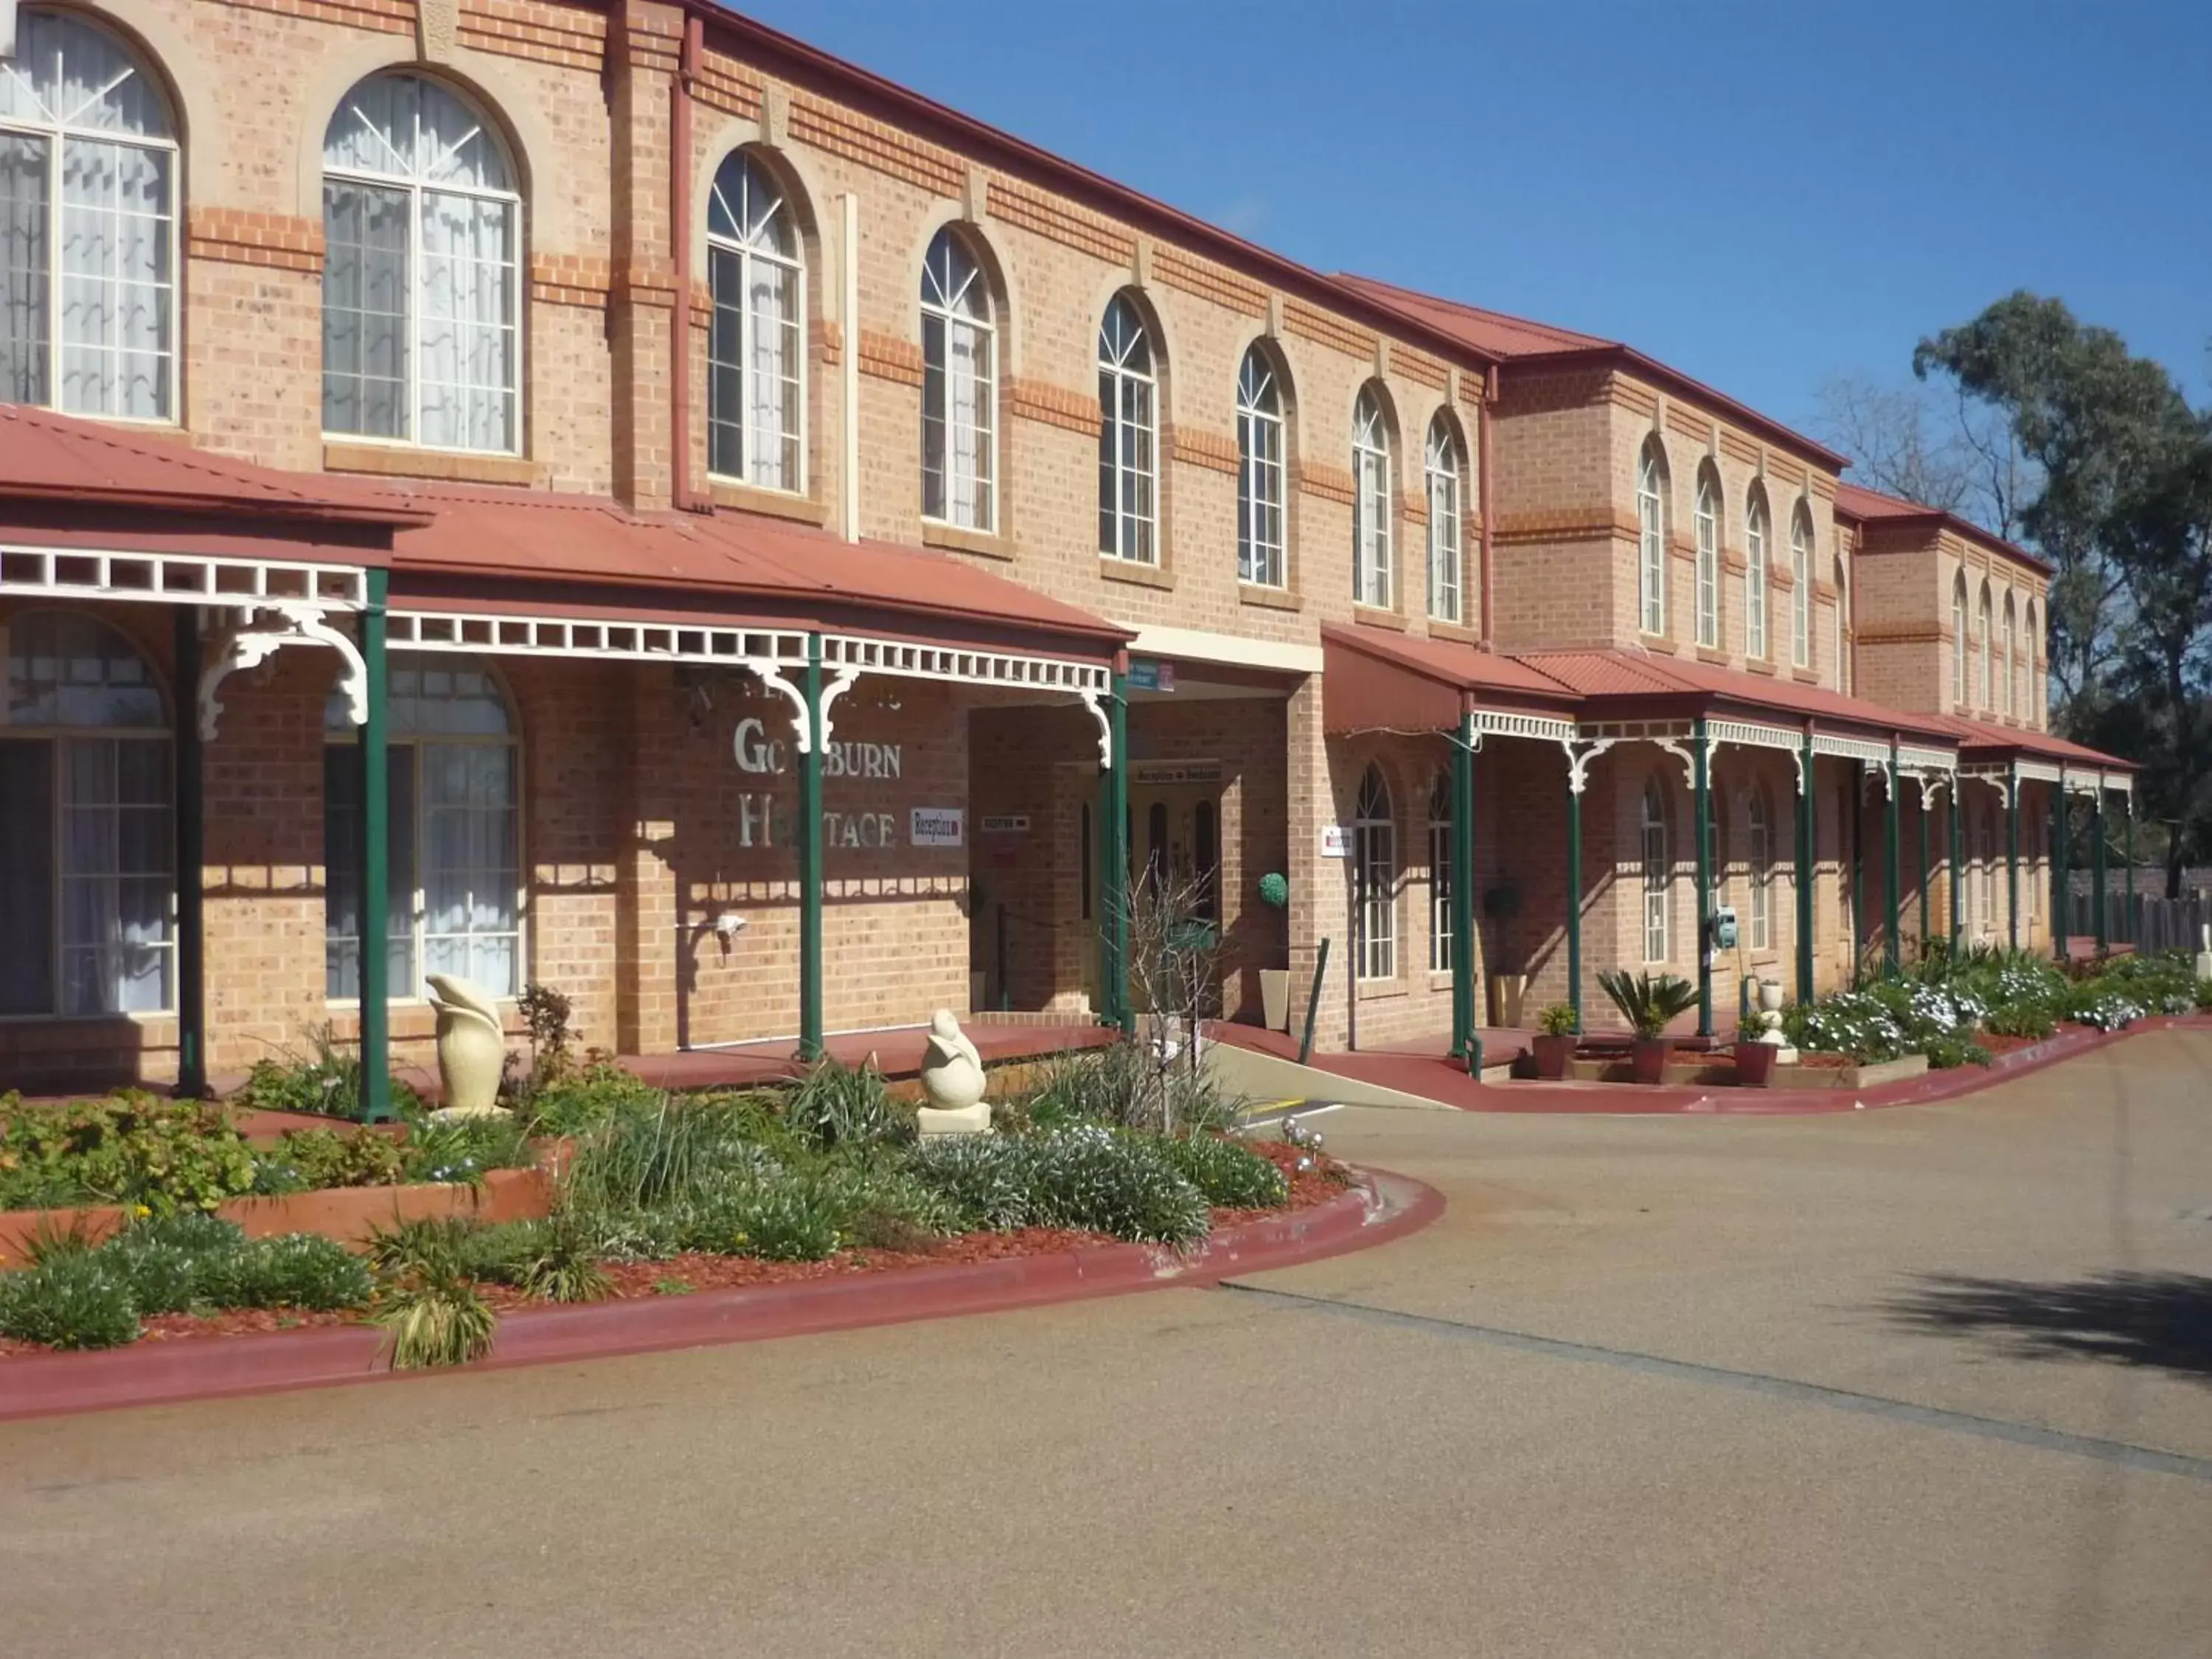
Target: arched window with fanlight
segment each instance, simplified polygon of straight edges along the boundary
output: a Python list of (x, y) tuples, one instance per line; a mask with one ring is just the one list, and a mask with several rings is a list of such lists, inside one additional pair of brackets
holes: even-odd
[(1962, 570), (1955, 578), (1952, 602), (1952, 700), (1954, 712), (1964, 713), (1966, 708), (1967, 684), (1966, 666), (1968, 647), (1967, 592), (1966, 578)]
[(1145, 564), (1158, 562), (1158, 502), (1157, 386), (1154, 344), (1143, 313), (1127, 295), (1119, 295), (1109, 304), (1101, 319), (1097, 340), (1099, 405), (1099, 551), (1109, 556)]
[(757, 488), (790, 492), (805, 490), (805, 273), (799, 232), (787, 190), (759, 157), (741, 149), (726, 157), (716, 172), (709, 193), (707, 239), (712, 319), (708, 346), (708, 461), (710, 472)]
[(1428, 806), (1428, 848), (1431, 892), (1431, 913), (1429, 969), (1435, 973), (1447, 973), (1453, 969), (1453, 818), (1449, 771), (1438, 772), (1430, 793)]
[(1276, 588), (1285, 585), (1285, 429), (1283, 387), (1274, 359), (1256, 342), (1247, 349), (1241, 362), (1235, 406), (1239, 456), (1237, 538), (1238, 578), (1243, 582)]
[(1462, 513), (1460, 449), (1449, 416), (1440, 410), (1429, 424), (1425, 454), (1425, 477), (1427, 514), (1429, 615), (1437, 619), (1456, 625), (1463, 621)]
[(1989, 598), (1989, 580), (1982, 584), (1982, 598), (1973, 610), (1973, 706), (1985, 714), (1996, 703), (1990, 692), (1990, 659), (1996, 653), (1997, 630)]
[(1749, 946), (1755, 952), (1771, 949), (1772, 853), (1771, 814), (1764, 787), (1753, 787), (1748, 796), (1747, 814), (1747, 929)]
[(2036, 674), (2039, 638), (2034, 600), (2031, 597), (2024, 605), (2021, 641), (2021, 648), (2017, 668), (2019, 679), (2018, 697), (2020, 716), (2024, 725), (2039, 728), (2043, 723), (2044, 696)]
[(922, 413), (923, 516), (960, 527), (988, 532), (996, 528), (996, 340), (993, 296), (984, 270), (962, 231), (949, 226), (937, 232), (925, 259), (921, 293), (924, 366)]
[(1638, 566), (1640, 629), (1644, 634), (1663, 636), (1667, 629), (1665, 466), (1656, 437), (1646, 440), (1639, 460), (1636, 497), (1638, 523)]
[(53, 406), (69, 413), (158, 421), (174, 418), (176, 404), (178, 146), (168, 99), (132, 48), (94, 21), (73, 12), (27, 7), (17, 15), (15, 55), (0, 62), (0, 401)]
[(1832, 568), (1835, 599), (1832, 610), (1832, 646), (1834, 660), (1834, 682), (1838, 691), (1851, 691), (1851, 659), (1849, 645), (1852, 634), (1850, 614), (1850, 587), (1844, 560), (1839, 554), (1834, 560)]
[[(520, 787), (515, 725), (502, 689), (487, 667), (467, 657), (394, 653), (388, 690), (389, 906), (385, 931), (392, 995), (420, 996), (428, 974), (459, 975), (502, 997), (518, 993), (524, 976), (519, 836)], [(340, 694), (333, 690), (325, 708), (325, 811), (326, 995), (336, 1000), (358, 997), (361, 933), (359, 869), (360, 765), (353, 725)]]
[(1720, 641), (1720, 497), (1717, 480), (1710, 465), (1699, 469), (1694, 502), (1693, 519), (1695, 542), (1695, 643), (1701, 647), (1717, 649)]
[(1643, 898), (1644, 957), (1646, 962), (1659, 963), (1668, 960), (1672, 882), (1664, 793), (1661, 782), (1656, 778), (1648, 781), (1642, 798), (1640, 884)]
[(340, 100), (326, 127), (323, 152), (325, 228), (323, 422), (325, 432), (459, 450), (513, 453), (520, 448), (522, 206), (515, 170), (490, 119), (442, 82), (408, 71), (385, 71), (360, 82)]
[(1360, 390), (1353, 414), (1352, 453), (1354, 487), (1353, 524), (1356, 603), (1374, 608), (1388, 610), (1394, 604), (1392, 526), (1394, 510), (1390, 434), (1382, 399), (1372, 385)]
[(1395, 819), (1390, 790), (1378, 767), (1370, 764), (1363, 774), (1355, 809), (1353, 851), (1358, 932), (1358, 975), (1364, 981), (1383, 981), (1397, 977), (1397, 864)]
[(1811, 663), (1813, 599), (1813, 526), (1809, 513), (1802, 501), (1793, 514), (1790, 537), (1792, 591), (1792, 666), (1808, 668)]
[(2004, 600), (2002, 614), (2002, 653), (1998, 674), (2001, 694), (2001, 712), (2008, 717), (2015, 716), (2016, 660), (2018, 649), (2017, 613), (2014, 596), (2008, 591)]
[(1769, 592), (1769, 527), (1766, 501), (1763, 492), (1755, 484), (1746, 505), (1746, 544), (1747, 556), (1745, 632), (1747, 657), (1763, 661), (1768, 655)]
[(0, 703), (0, 1015), (82, 1016), (159, 1011), (171, 1006), (173, 882), (171, 724), (163, 693), (146, 660), (122, 634), (94, 617), (70, 611), (27, 611), (0, 620), (0, 654), (6, 660), (5, 703)]

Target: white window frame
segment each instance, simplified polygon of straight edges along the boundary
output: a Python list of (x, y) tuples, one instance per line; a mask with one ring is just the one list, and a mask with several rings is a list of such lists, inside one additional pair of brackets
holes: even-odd
[(1362, 388), (1355, 404), (1352, 428), (1353, 517), (1355, 603), (1373, 609), (1389, 611), (1395, 603), (1392, 535), (1395, 505), (1391, 472), (1390, 436), (1381, 398), (1371, 384)]
[[(167, 94), (137, 48), (94, 18), (72, 11), (25, 9), (16, 20), (18, 50), (27, 37), (27, 25), (33, 15), (61, 20), (100, 35), (130, 67), (77, 108), (40, 121), (0, 114), (0, 132), (44, 141), (46, 149), (46, 313), (47, 330), (45, 398), (37, 406), (105, 421), (149, 426), (174, 425), (178, 420), (182, 298), (179, 187), (182, 156)], [(60, 264), (67, 241), (62, 183), (66, 175), (64, 149), (72, 143), (159, 152), (164, 158), (167, 188), (164, 209), (167, 270), (164, 347), (154, 355), (163, 360), (159, 413), (149, 416), (68, 404), (64, 400), (64, 285), (68, 278)], [(73, 118), (134, 76), (149, 82), (169, 125), (168, 133), (155, 135), (79, 125)], [(14, 61), (0, 60), (0, 74), (13, 77), (24, 96), (40, 101)], [(120, 346), (97, 346), (103, 358), (121, 359)], [(106, 286), (112, 290), (120, 283), (111, 270)]]
[(1754, 660), (1765, 660), (1769, 652), (1769, 575), (1768, 518), (1764, 499), (1754, 492), (1747, 507), (1747, 531), (1746, 655)]
[(1429, 967), (1431, 973), (1451, 973), (1454, 926), (1451, 794), (1449, 769), (1439, 773), (1429, 798), (1428, 846), (1431, 881), (1431, 927)]
[[(104, 619), (85, 612), (25, 611), (0, 617), (0, 738), (45, 744), (52, 751), (49, 893), (51, 910), (50, 1004), (46, 1010), (0, 1014), (0, 1024), (58, 1021), (155, 1018), (175, 1012), (177, 988), (177, 911), (174, 858), (175, 767), (171, 696), (138, 644)], [(68, 866), (70, 812), (103, 808), (72, 806), (69, 798), (70, 754), (75, 745), (127, 744), (160, 744), (166, 752), (169, 798), (159, 805), (169, 818), (168, 833), (160, 839), (167, 859), (166, 903), (162, 907), (163, 937), (158, 944), (131, 946), (161, 957), (161, 1000), (153, 1008), (70, 1011), (65, 1006), (69, 962), (74, 953), (124, 949), (119, 941), (71, 940), (68, 932), (68, 894), (72, 883), (153, 879), (163, 872), (71, 874)], [(10, 723), (5, 678), (12, 629), (37, 615), (82, 617), (111, 635), (143, 667), (145, 684), (160, 702), (165, 720), (159, 726), (52, 723), (17, 725)], [(145, 810), (146, 803), (112, 803), (107, 811)]]
[(1666, 480), (1656, 440), (1649, 440), (1641, 452), (1638, 466), (1637, 496), (1639, 542), (1639, 629), (1645, 635), (1664, 637), (1667, 631), (1666, 514), (1664, 495)]
[(1976, 831), (1980, 933), (1984, 936), (1993, 935), (1996, 930), (1995, 830), (1993, 814), (1986, 811), (1979, 816)]
[(1354, 849), (1359, 930), (1358, 976), (1363, 983), (1383, 982), (1397, 979), (1397, 863), (1394, 800), (1387, 781), (1372, 763), (1363, 772), (1354, 818)]
[(1100, 410), (1100, 551), (1103, 556), (1151, 568), (1158, 565), (1159, 483), (1157, 357), (1145, 313), (1124, 293), (1110, 301), (1101, 319), (1097, 339)]
[[(927, 521), (987, 534), (996, 534), (1000, 518), (1000, 434), (999, 362), (994, 298), (983, 262), (963, 232), (948, 225), (937, 233), (926, 259), (920, 303), (924, 346), (922, 462), (923, 517)], [(974, 493), (967, 499), (956, 499), (952, 459), (955, 450), (953, 362), (956, 332), (968, 337), (970, 363), (982, 365), (973, 379), (978, 395), (970, 407), (981, 412), (973, 425), (975, 476), (968, 481)], [(943, 360), (933, 366), (942, 400), (933, 413), (945, 443), (939, 471), (942, 512), (931, 513), (928, 503), (928, 429), (933, 413), (929, 407), (928, 323), (936, 321)], [(955, 250), (969, 268), (960, 281), (948, 253), (942, 273), (938, 270), (939, 248)], [(960, 308), (972, 293), (978, 306), (974, 313)]]
[(1756, 953), (1771, 949), (1771, 891), (1772, 871), (1771, 818), (1764, 790), (1755, 787), (1748, 794), (1747, 811), (1747, 899), (1749, 946)]
[[(422, 991), (432, 940), (512, 939), (513, 981), (511, 988), (493, 993), (501, 1000), (513, 1000), (531, 981), (531, 928), (525, 758), (518, 712), (510, 688), (480, 659), (438, 653), (408, 653), (400, 658), (408, 666), (483, 673), (495, 689), (507, 714), (507, 729), (504, 735), (391, 732), (390, 745), (409, 749), (413, 767), (414, 845), (413, 884), (409, 894), (409, 989), (387, 988), (387, 1003), (425, 1001)], [(422, 782), (423, 753), (430, 747), (507, 750), (515, 878), (513, 929), (433, 933), (428, 927), (425, 875), (428, 866), (428, 805)], [(357, 747), (358, 728), (325, 725), (325, 749)], [(356, 951), (367, 950), (369, 940), (366, 915), (357, 918), (362, 931), (354, 937)], [(359, 998), (326, 995), (326, 1006), (357, 1009)], [(325, 909), (325, 941), (331, 941)]]
[(1672, 877), (1664, 799), (1658, 780), (1648, 781), (1640, 802), (1640, 869), (1643, 899), (1643, 950), (1645, 963), (1665, 963), (1670, 959)]
[(1850, 588), (1841, 555), (1836, 558), (1833, 573), (1835, 591), (1832, 629), (1835, 663), (1833, 675), (1836, 690), (1844, 692), (1850, 691), (1850, 657), (1846, 648)]
[(2034, 602), (2031, 597), (2022, 606), (2021, 653), (2018, 665), (2020, 715), (2022, 724), (2033, 729), (2040, 727), (2043, 699), (2036, 695), (2036, 630)]
[(1696, 550), (1695, 583), (1695, 643), (1701, 647), (1717, 649), (1720, 643), (1720, 612), (1719, 491), (1708, 470), (1701, 470), (1697, 483), (1693, 514)]
[(1425, 480), (1427, 505), (1428, 608), (1431, 617), (1455, 626), (1462, 623), (1464, 614), (1464, 572), (1461, 475), (1457, 445), (1446, 416), (1440, 410), (1431, 422), (1425, 449)]
[(1978, 710), (1986, 714), (1993, 711), (1992, 670), (1994, 616), (1991, 589), (1985, 579), (1977, 606), (1975, 616), (1977, 633), (1975, 685)]
[(1280, 589), (1286, 586), (1286, 425), (1279, 378), (1273, 358), (1256, 342), (1247, 349), (1240, 364), (1236, 407), (1239, 455), (1238, 492), (1238, 578), (1248, 585)]
[(1953, 631), (1952, 693), (1954, 711), (1964, 712), (1967, 706), (1968, 598), (1965, 574), (1962, 570), (1955, 579), (1952, 603)]
[(2008, 718), (2016, 717), (2015, 697), (2015, 670), (2018, 629), (2017, 610), (2013, 594), (2008, 590), (2005, 598), (2002, 617), (2003, 641), (2002, 671), (2001, 713)]
[(1793, 606), (1791, 659), (1793, 667), (1802, 669), (1811, 666), (1813, 584), (1812, 572), (1813, 534), (1809, 513), (1801, 502), (1792, 514), (1791, 539), (1791, 560), (1793, 583)]
[[(725, 308), (714, 281), (716, 251), (737, 259), (738, 290), (732, 309), (740, 319), (738, 408), (736, 419), (718, 421), (714, 392), (717, 380), (712, 329), (708, 337), (708, 441), (709, 477), (804, 497), (809, 488), (809, 298), (804, 244), (790, 201), (773, 173), (750, 153), (740, 149), (724, 161), (710, 187), (710, 203), (719, 202), (730, 222), (742, 228), (738, 238), (717, 231), (710, 205), (706, 236), (709, 252), (709, 289), (715, 313)], [(789, 274), (792, 317), (774, 325), (790, 330), (792, 372), (779, 378), (795, 389), (795, 429), (770, 434), (755, 421), (751, 351), (762, 319), (751, 305), (757, 264)], [(755, 471), (764, 440), (792, 450), (789, 483), (764, 482)], [(732, 475), (713, 466), (716, 427), (733, 428), (738, 434), (742, 471)], [(733, 204), (724, 193), (722, 174), (734, 163), (743, 168), (745, 198)], [(772, 195), (767, 208), (756, 213), (749, 197), (755, 179)], [(774, 234), (779, 221), (792, 253), (776, 248)]]

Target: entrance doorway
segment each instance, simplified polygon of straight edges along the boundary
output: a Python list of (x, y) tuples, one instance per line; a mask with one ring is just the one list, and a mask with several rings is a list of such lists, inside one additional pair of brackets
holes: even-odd
[[(1220, 824), (1223, 765), (1216, 760), (1135, 762), (1131, 768), (1127, 827), (1127, 880), (1133, 907), (1169, 893), (1188, 900), (1194, 921), (1218, 933), (1222, 921)], [(1103, 988), (1101, 934), (1106, 920), (1103, 883), (1094, 857), (1085, 809), (1083, 875), (1086, 889), (1085, 915), (1097, 919), (1087, 960), (1089, 993), (1096, 1007)]]

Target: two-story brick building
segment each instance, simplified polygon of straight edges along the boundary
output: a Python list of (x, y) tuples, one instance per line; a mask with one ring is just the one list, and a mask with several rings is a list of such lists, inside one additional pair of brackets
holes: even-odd
[[(2037, 894), (2043, 793), (2126, 775), (2042, 731), (2041, 567), (1972, 527), (1843, 485), (1845, 459), (1625, 346), (1300, 266), (702, 0), (44, 0), (20, 6), (0, 88), (0, 630), (9, 669), (0, 754), (0, 1083), (233, 1072), (313, 1026), (419, 1046), (427, 974), (567, 991), (589, 1041), (637, 1054), (914, 1023), (938, 1006), (1126, 1014), (1114, 921), (1147, 871), (1190, 882), (1224, 942), (1226, 1012), (1255, 1018), (1261, 969), (1310, 975), (1331, 940), (1317, 1024), (1323, 1043), (1462, 1040), (1491, 975), (1559, 997), (1616, 962), (1706, 972), (1721, 1019), (1747, 974), (1828, 986), (1876, 947), (1950, 926), (1949, 874), (1995, 867), (1973, 793), (2001, 797), (2030, 827), (2009, 871)], [(1717, 904), (1743, 920), (1737, 951), (1701, 948)], [(1287, 912), (1260, 899), (1268, 872), (1288, 876)]]

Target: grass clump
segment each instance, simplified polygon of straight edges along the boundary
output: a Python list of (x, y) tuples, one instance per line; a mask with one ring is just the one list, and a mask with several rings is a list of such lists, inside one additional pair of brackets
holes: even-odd
[(1233, 1140), (1210, 1134), (1197, 1134), (1162, 1142), (1161, 1151), (1167, 1162), (1204, 1194), (1211, 1205), (1224, 1208), (1251, 1209), (1277, 1207), (1289, 1201), (1289, 1182), (1277, 1165)]
[(86, 1350), (118, 1346), (136, 1340), (140, 1334), (139, 1313), (125, 1276), (118, 1264), (98, 1251), (64, 1251), (47, 1257), (29, 1268), (0, 1276), (0, 1335), (58, 1349)]

